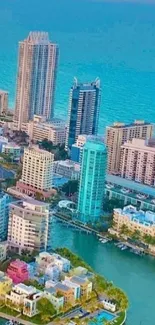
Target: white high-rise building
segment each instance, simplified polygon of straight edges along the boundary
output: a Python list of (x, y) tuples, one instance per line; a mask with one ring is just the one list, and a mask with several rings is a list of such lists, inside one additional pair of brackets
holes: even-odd
[(14, 119), (14, 123), (16, 128), (20, 130), (22, 126), (22, 124), (27, 123), (31, 118), (32, 120), (34, 114), (43, 115), (49, 120), (53, 116), (54, 106), (55, 89), (57, 70), (58, 57), (59, 53), (58, 46), (50, 42), (49, 38), (48, 33), (44, 32), (30, 32), (28, 38), (23, 41), (19, 42), (19, 58), (18, 65), (17, 86), (16, 101)]
[(132, 138), (146, 139), (150, 139), (152, 136), (154, 128), (154, 125), (141, 120), (137, 120), (130, 124), (119, 123), (115, 123), (111, 126), (106, 127), (106, 137), (105, 141), (108, 148), (108, 173), (113, 174), (119, 174), (120, 172), (120, 161), (121, 147), (126, 141), (134, 139)]
[(22, 175), (21, 179), (17, 184), (17, 189), (18, 189), (24, 193), (29, 194), (34, 194), (37, 192), (43, 195), (51, 191), (52, 190), (53, 170), (54, 155), (51, 153), (47, 151), (41, 149), (40, 150), (38, 146), (31, 146), (33, 147), (25, 148), (24, 153), (23, 162)]
[(31, 198), (23, 201), (19, 201), (10, 204), (9, 214), (8, 235), (8, 244), (10, 249), (18, 251), (20, 253), (22, 249), (35, 250), (42, 251), (46, 251), (50, 244), (49, 242), (50, 236), (50, 221), (49, 204), (35, 200)]

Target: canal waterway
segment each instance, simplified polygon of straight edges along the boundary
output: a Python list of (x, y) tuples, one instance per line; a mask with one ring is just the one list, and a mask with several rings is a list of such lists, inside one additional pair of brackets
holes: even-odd
[(54, 221), (52, 232), (52, 244), (53, 248), (60, 247), (67, 247), (80, 256), (88, 263), (92, 266), (94, 270), (112, 281), (126, 292), (130, 301), (130, 307), (127, 320), (126, 325), (151, 325), (155, 324), (155, 258), (147, 256), (139, 257), (127, 251), (121, 251), (111, 243), (105, 244), (100, 243), (96, 237), (92, 235), (88, 235), (72, 229), (73, 228), (68, 228), (60, 223)]

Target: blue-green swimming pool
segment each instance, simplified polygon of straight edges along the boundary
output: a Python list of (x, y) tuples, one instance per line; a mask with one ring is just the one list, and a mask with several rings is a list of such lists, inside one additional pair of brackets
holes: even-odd
[[(105, 320), (110, 321), (114, 319), (115, 317), (116, 316), (111, 314), (111, 313), (104, 311), (100, 312), (97, 316), (96, 314), (95, 321), (94, 323), (93, 319), (91, 322), (90, 320), (90, 325), (94, 325), (96, 324), (101, 325), (101, 324), (103, 325), (103, 321)], [(96, 323), (96, 319), (98, 322), (99, 323)]]

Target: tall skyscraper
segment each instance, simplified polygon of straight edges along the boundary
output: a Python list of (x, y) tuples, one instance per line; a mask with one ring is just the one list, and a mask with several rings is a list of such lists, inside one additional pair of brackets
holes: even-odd
[(80, 178), (79, 188), (78, 205), (78, 209), (79, 219), (83, 222), (93, 222), (97, 220), (100, 216), (102, 212), (103, 199), (104, 195), (105, 180), (107, 160), (107, 150), (105, 145), (102, 140), (97, 137), (90, 137), (84, 145), (82, 153), (81, 169)]
[(22, 175), (21, 180), (17, 183), (17, 187), (20, 191), (29, 195), (36, 195), (34, 194), (39, 193), (42, 195), (46, 197), (46, 196), (50, 195), (52, 189), (53, 171), (53, 167), (54, 155), (51, 153), (47, 151), (39, 149), (39, 147), (35, 146), (31, 146), (33, 147), (25, 148), (24, 153), (23, 162)]
[(0, 91), (0, 115), (6, 115), (8, 111), (8, 92), (1, 90)]
[(19, 42), (19, 56), (18, 65), (17, 86), (16, 101), (14, 118), (15, 126), (19, 129), (21, 129), (22, 123), (27, 123), (31, 118), (32, 120), (34, 114), (43, 115), (49, 120), (53, 116), (54, 106), (55, 88), (57, 71), (57, 67), (59, 50), (57, 45), (50, 42), (49, 38), (48, 33), (44, 32), (30, 32), (28, 38), (23, 41)]
[(74, 84), (71, 88), (70, 93), (68, 120), (66, 140), (66, 149), (71, 147), (76, 141), (79, 134), (96, 135), (98, 130), (99, 111), (101, 94), (100, 81), (101, 80), (97, 79), (93, 82), (89, 83), (78, 83), (77, 79), (75, 79)]
[(128, 124), (127, 125), (123, 123), (113, 123), (115, 124), (106, 128), (106, 139), (105, 141), (108, 148), (108, 173), (113, 174), (120, 174), (120, 163), (121, 147), (126, 141), (134, 139), (132, 138), (146, 139), (150, 139), (152, 136), (154, 128), (154, 125), (150, 123), (143, 121), (136, 120), (134, 123)]

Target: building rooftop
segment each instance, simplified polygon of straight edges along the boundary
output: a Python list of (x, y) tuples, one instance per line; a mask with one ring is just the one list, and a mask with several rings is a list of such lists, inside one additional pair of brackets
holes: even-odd
[(153, 211), (148, 211), (144, 212), (143, 210), (137, 210), (135, 206), (130, 205), (128, 206), (127, 206), (122, 209), (115, 209), (113, 210), (119, 213), (119, 214), (123, 216), (127, 216), (130, 220), (131, 221), (138, 223), (143, 224), (146, 226), (155, 226), (155, 213), (151, 212)]
[(96, 78), (96, 80), (92, 82), (79, 83), (77, 79), (78, 78), (74, 78), (74, 84), (72, 88), (73, 89), (79, 88), (82, 92), (82, 90), (85, 91), (90, 91), (94, 90), (95, 86), (96, 87), (100, 88), (100, 79), (98, 78)]
[(36, 293), (36, 288), (32, 286), (28, 286), (22, 283), (18, 283), (20, 284), (14, 286), (14, 290), (16, 291), (18, 289), (25, 291), (26, 291), (26, 292), (28, 295), (34, 293)]
[(119, 122), (115, 122), (113, 125), (109, 126), (107, 126), (107, 130), (109, 128), (123, 128), (137, 126), (153, 125), (153, 123), (147, 122), (143, 120), (135, 120), (134, 122), (127, 124)]
[(154, 153), (155, 153), (155, 146), (152, 145), (150, 146), (148, 141), (143, 139), (133, 138), (133, 139), (126, 142), (120, 147), (125, 148), (129, 148), (134, 149), (139, 151), (141, 150), (148, 151)]
[(121, 187), (127, 188), (139, 193), (142, 193), (146, 195), (151, 196), (155, 198), (155, 187), (150, 187), (150, 186), (135, 182), (136, 181), (131, 181), (121, 177), (108, 174), (106, 176), (106, 181), (109, 183), (117, 185)]
[(51, 288), (46, 288), (44, 291), (50, 294), (55, 294), (56, 292), (55, 288), (53, 287), (49, 287)]
[(14, 260), (16, 261), (11, 261), (9, 265), (9, 266), (17, 268), (20, 268), (27, 267), (27, 264), (25, 262), (18, 259)]
[(70, 290), (70, 288), (69, 287), (65, 285), (60, 282), (56, 284), (54, 288), (57, 290), (66, 291), (66, 292)]
[(53, 154), (45, 150), (39, 148), (39, 146), (35, 145), (31, 146), (29, 146), (29, 147), (24, 149), (24, 154), (26, 152), (30, 152), (32, 154), (37, 154), (35, 153), (42, 154), (43, 154), (50, 157), (55, 156)]
[(58, 164), (65, 167), (69, 168), (73, 168), (79, 170), (80, 170), (80, 164), (71, 160), (67, 159), (68, 160), (62, 160), (56, 161), (53, 163)]
[(78, 284), (84, 284), (88, 282), (87, 280), (82, 278), (78, 276), (74, 276), (71, 278), (71, 282), (72, 281)]
[(49, 204), (41, 201), (38, 201), (32, 198), (25, 198), (27, 199), (23, 198), (25, 199), (17, 201), (15, 202), (13, 202), (10, 204), (18, 207), (22, 207), (24, 209), (28, 209), (28, 207), (30, 211), (31, 210), (30, 207), (30, 205), (35, 206), (40, 206), (49, 207)]
[(55, 257), (55, 258), (64, 262), (71, 262), (66, 258), (65, 258), (58, 254), (54, 253), (50, 255), (54, 257)]
[(38, 31), (31, 31), (28, 36), (28, 41), (30, 42), (34, 42), (36, 44), (48, 43), (49, 41), (49, 37), (48, 32)]
[(13, 142), (8, 142), (10, 143), (5, 144), (5, 148), (10, 148), (19, 149), (20, 151), (21, 147), (20, 146)]
[(87, 138), (87, 140), (83, 147), (85, 149), (89, 149), (93, 150), (104, 151), (105, 153), (106, 149), (107, 151), (106, 146), (103, 141), (103, 138), (97, 137), (93, 137), (95, 136)]

